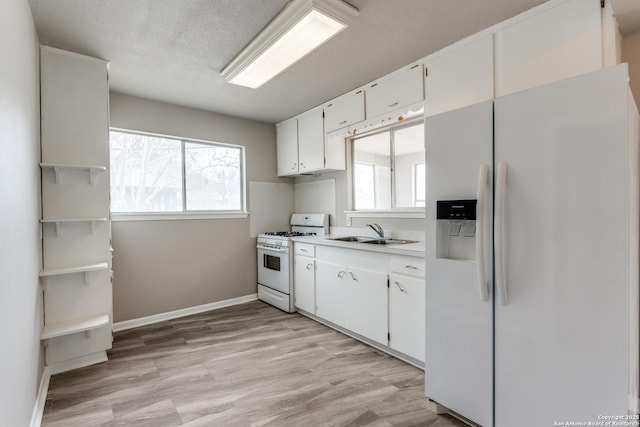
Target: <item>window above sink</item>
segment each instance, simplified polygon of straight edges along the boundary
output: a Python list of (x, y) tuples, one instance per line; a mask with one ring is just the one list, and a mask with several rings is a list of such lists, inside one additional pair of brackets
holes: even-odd
[(398, 125), (378, 132), (351, 139), (352, 157), (353, 196), (352, 205), (355, 211), (385, 211), (409, 208), (424, 208), (425, 200), (425, 161), (423, 120), (406, 124)]

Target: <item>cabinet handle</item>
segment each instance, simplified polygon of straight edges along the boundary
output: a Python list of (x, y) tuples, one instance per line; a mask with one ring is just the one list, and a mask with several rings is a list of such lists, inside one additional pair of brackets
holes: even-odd
[(303, 252), (308, 252), (308, 250), (303, 248), (301, 248), (300, 251)]
[(417, 269), (419, 268), (412, 265), (405, 265), (405, 268), (413, 270), (419, 270)]
[(346, 272), (344, 271), (340, 271), (337, 276), (338, 278), (342, 278)]
[(394, 280), (394, 284), (397, 285), (397, 286), (402, 293), (405, 293), (405, 290), (399, 282), (395, 281)]
[(358, 281), (358, 279), (353, 272), (349, 272), (349, 273), (354, 281)]
[(292, 168), (291, 166), (291, 170), (295, 170), (297, 165), (297, 163), (293, 163)]
[(311, 264), (310, 262), (308, 265), (307, 263), (306, 270), (311, 270), (311, 269), (313, 266), (312, 262)]
[(300, 167), (305, 168), (307, 167), (302, 163), (300, 163)]
[(342, 125), (347, 123), (347, 120), (345, 120), (340, 122), (337, 124)]
[(387, 107), (394, 107), (398, 105), (398, 102), (394, 102), (394, 103), (387, 105)]

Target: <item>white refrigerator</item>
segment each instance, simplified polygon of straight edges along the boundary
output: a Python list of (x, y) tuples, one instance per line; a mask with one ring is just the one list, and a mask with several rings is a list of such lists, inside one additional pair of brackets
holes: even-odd
[(553, 426), (555, 422), (597, 422), (608, 416), (638, 412), (639, 164), (639, 117), (629, 89), (627, 65), (621, 65), (430, 117), (425, 122), (427, 204), (426, 209), (426, 395), (437, 403), (482, 426)]

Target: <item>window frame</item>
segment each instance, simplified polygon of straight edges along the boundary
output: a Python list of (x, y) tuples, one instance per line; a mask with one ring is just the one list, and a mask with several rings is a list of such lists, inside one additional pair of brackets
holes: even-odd
[[(426, 161), (421, 163), (414, 163), (412, 168), (413, 170), (413, 183), (414, 187), (412, 192), (413, 194), (413, 203), (416, 207), (420, 207), (424, 208), (426, 204), (426, 194), (424, 195), (425, 199), (419, 199), (417, 194), (418, 190), (418, 169), (421, 165), (424, 169), (423, 174), (426, 181)], [(423, 203), (422, 206), (418, 206), (419, 201)], [(425, 183), (422, 184), (425, 185)], [(426, 187), (425, 190), (426, 192)]]
[[(381, 127), (366, 133), (360, 133), (346, 139), (349, 145), (350, 159), (348, 163), (350, 178), (350, 186), (349, 190), (351, 195), (349, 202), (349, 210), (344, 212), (347, 214), (347, 222), (349, 223), (351, 217), (365, 217), (371, 214), (378, 214), (375, 216), (401, 217), (414, 218), (416, 214), (420, 217), (424, 217), (425, 207), (396, 207), (396, 183), (395, 132), (404, 128), (420, 125), (425, 123), (425, 119), (421, 117), (412, 120), (408, 120), (388, 126)], [(392, 207), (388, 209), (383, 208), (377, 209), (356, 209), (355, 202), (355, 164), (354, 141), (373, 135), (390, 131), (390, 169), (391, 201)], [(415, 189), (412, 188), (412, 200), (415, 196)], [(412, 182), (415, 186), (415, 178), (412, 176)], [(413, 176), (414, 171), (412, 167), (412, 174)]]
[[(182, 190), (181, 211), (149, 212), (115, 212), (109, 207), (112, 221), (131, 221), (164, 220), (203, 219), (223, 219), (244, 218), (248, 217), (246, 198), (247, 194), (246, 163), (246, 146), (234, 144), (163, 134), (113, 127), (109, 127), (109, 133), (114, 132), (176, 140), (180, 145), (181, 157), (180, 161)], [(185, 148), (187, 143), (192, 143), (211, 146), (238, 149), (240, 153), (240, 209), (234, 210), (187, 210), (187, 198)], [(111, 164), (111, 146), (109, 142), (109, 172)], [(111, 195), (111, 183), (109, 179), (109, 190)]]

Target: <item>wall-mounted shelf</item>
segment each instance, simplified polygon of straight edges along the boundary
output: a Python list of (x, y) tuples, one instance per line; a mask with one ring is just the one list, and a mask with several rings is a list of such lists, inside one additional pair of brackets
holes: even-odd
[[(87, 284), (89, 283), (89, 273), (93, 271), (98, 271), (103, 270), (108, 268), (107, 262), (103, 262), (101, 263), (82, 265), (64, 268), (50, 269), (43, 269), (39, 274), (40, 277), (43, 278), (54, 276), (82, 273), (84, 274), (84, 283)], [(47, 290), (46, 279), (43, 283), (43, 287), (45, 291)]]
[(75, 320), (56, 323), (45, 325), (41, 332), (40, 339), (45, 340), (49, 339), (81, 332), (87, 333), (87, 337), (89, 337), (92, 330), (100, 328), (109, 324), (109, 314), (101, 314), (101, 315)]
[(45, 163), (40, 163), (40, 167), (44, 169), (53, 169), (55, 176), (55, 183), (58, 184), (60, 183), (60, 175), (63, 170), (85, 170), (89, 172), (89, 183), (93, 185), (96, 176), (100, 173), (106, 171), (106, 166), (96, 165), (71, 165), (67, 164)]
[(62, 224), (68, 223), (81, 222), (91, 222), (91, 234), (93, 235), (95, 231), (99, 224), (106, 222), (109, 218), (104, 217), (100, 218), (96, 218), (74, 219), (43, 219), (39, 221), (44, 224), (49, 223), (55, 223), (56, 235), (58, 237), (62, 235)]

